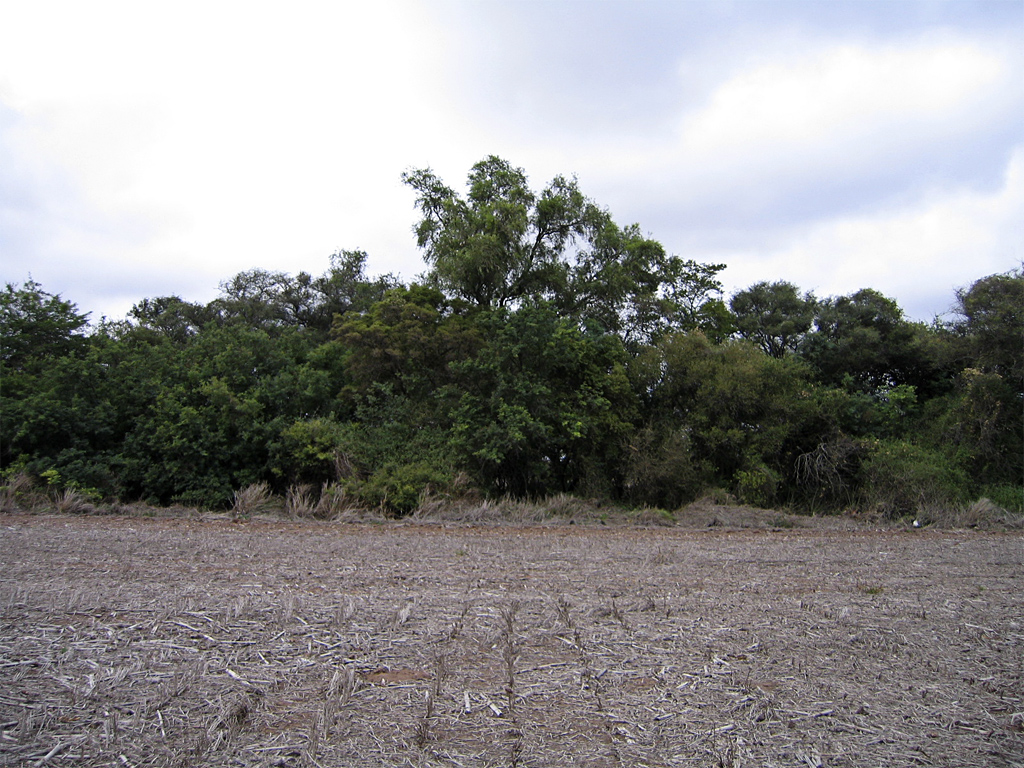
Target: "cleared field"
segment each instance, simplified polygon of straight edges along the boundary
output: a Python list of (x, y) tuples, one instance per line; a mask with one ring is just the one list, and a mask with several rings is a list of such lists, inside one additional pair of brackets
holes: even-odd
[(1024, 539), (1021, 533), (721, 530), (280, 523), (87, 517), (3, 516), (0, 527), (0, 765), (73, 766), (416, 766), (1022, 766), (1024, 762)]

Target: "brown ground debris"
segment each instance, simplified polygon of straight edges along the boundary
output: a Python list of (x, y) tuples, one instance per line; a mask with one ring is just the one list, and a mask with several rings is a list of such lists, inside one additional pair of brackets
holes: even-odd
[(804, 766), (1024, 766), (1024, 536), (1021, 532), (776, 530), (361, 524), (9, 515), (0, 517), (0, 766)]

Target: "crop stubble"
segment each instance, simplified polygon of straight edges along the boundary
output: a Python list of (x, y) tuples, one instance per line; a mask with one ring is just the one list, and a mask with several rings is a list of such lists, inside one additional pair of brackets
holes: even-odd
[(1024, 616), (1024, 540), (1020, 533), (681, 530), (622, 528), (394, 525), (7, 516), (0, 519), (0, 765), (147, 766), (237, 765), (666, 766), (1024, 766)]

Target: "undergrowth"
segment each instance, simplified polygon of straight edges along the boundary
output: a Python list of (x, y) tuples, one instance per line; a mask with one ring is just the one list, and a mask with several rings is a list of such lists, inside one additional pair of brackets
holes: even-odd
[[(343, 522), (382, 522), (392, 519), (414, 523), (603, 525), (712, 527), (721, 526), (787, 529), (807, 526), (814, 518), (797, 510), (775, 510), (746, 507), (728, 494), (714, 492), (676, 510), (647, 507), (632, 508), (600, 500), (581, 498), (564, 493), (537, 499), (489, 498), (470, 492), (461, 495), (422, 493), (417, 505), (407, 514), (398, 514), (383, 505), (366, 507), (341, 484), (326, 483), (318, 489), (311, 485), (291, 485), (279, 496), (265, 483), (255, 483), (236, 490), (228, 515), (239, 522), (256, 517), (297, 520), (308, 519)], [(950, 528), (1024, 529), (1024, 488), (1011, 485), (986, 488), (987, 495), (967, 503), (941, 505), (926, 499), (901, 507), (898, 513), (887, 505), (867, 505), (828, 515), (878, 525)], [(107, 514), (150, 517), (213, 516), (224, 513), (185, 505), (155, 506), (142, 501), (102, 500), (88, 489), (58, 483), (53, 477), (35, 478), (24, 472), (8, 473), (0, 487), (0, 514)]]

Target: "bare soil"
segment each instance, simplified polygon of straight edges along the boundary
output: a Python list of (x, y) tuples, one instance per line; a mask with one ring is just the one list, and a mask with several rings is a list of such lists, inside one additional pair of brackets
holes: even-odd
[(0, 766), (804, 766), (1023, 766), (1024, 751), (1024, 534), (1017, 532), (630, 528), (328, 523), (5, 515), (0, 521)]

